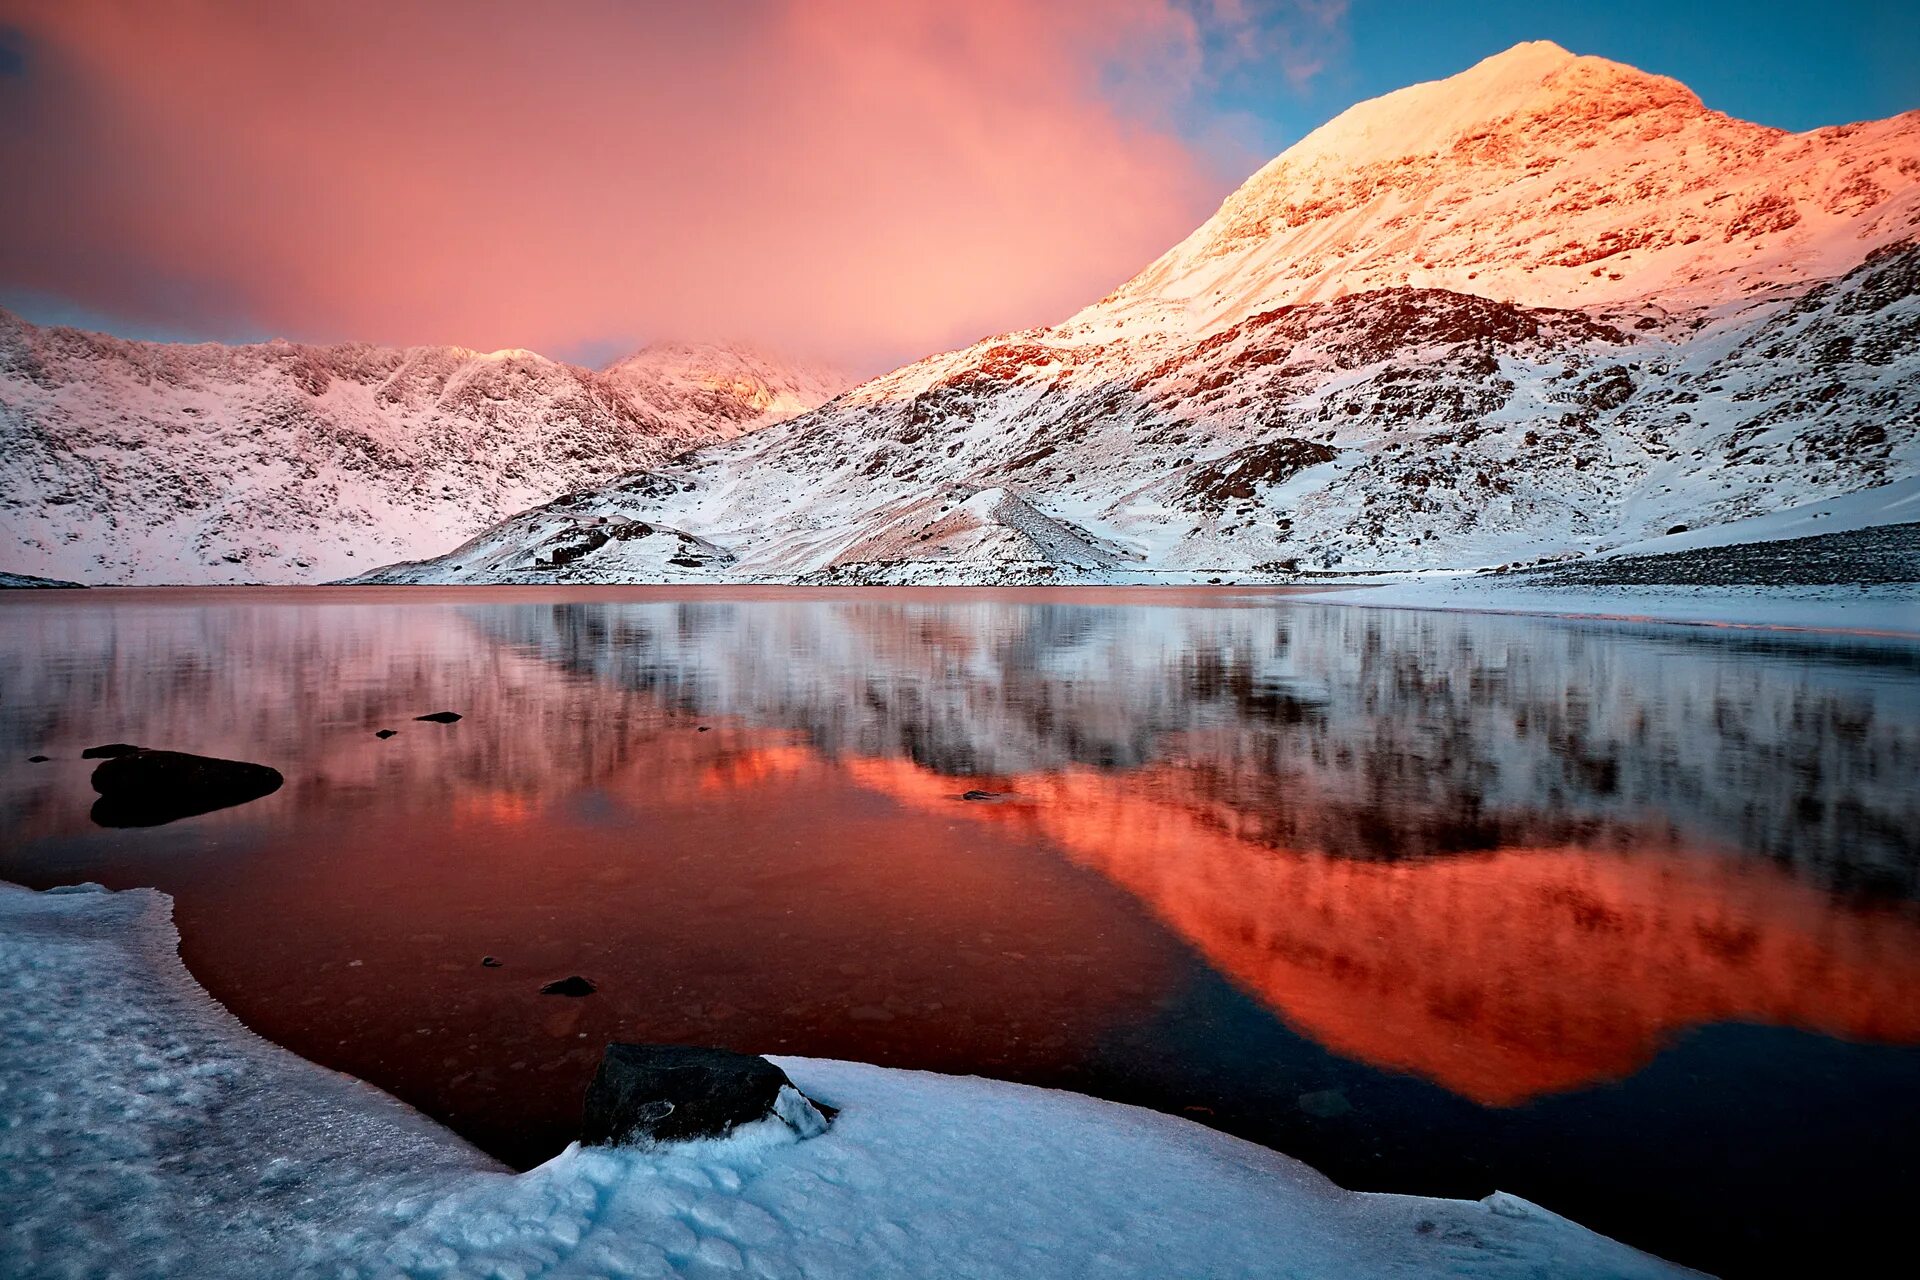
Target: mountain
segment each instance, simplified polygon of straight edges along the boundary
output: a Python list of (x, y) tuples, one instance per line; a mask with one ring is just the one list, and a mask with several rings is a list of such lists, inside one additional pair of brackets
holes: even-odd
[(455, 347), (311, 346), (280, 342), (241, 346), (146, 343), (32, 324), (0, 311), (0, 528), (11, 541), (6, 568), (91, 582), (235, 583), (325, 581), (393, 558), (441, 549), (519, 509), (794, 415), (828, 400), (846, 383), (831, 371), (790, 365), (738, 348), (678, 344), (649, 348), (598, 373), (518, 350), (483, 353)]
[(1713, 113), (1677, 82), (1537, 42), (1516, 47), (1451, 78), (1354, 106), (1262, 168), (1193, 234), (1112, 294), (1058, 325), (1000, 336), (907, 366), (783, 424), (515, 516), (440, 558), (382, 570), (371, 581), (611, 581), (720, 575), (824, 581), (1060, 581), (1507, 566), (1557, 560), (1899, 481), (1920, 464), (1920, 114), (1793, 135)]

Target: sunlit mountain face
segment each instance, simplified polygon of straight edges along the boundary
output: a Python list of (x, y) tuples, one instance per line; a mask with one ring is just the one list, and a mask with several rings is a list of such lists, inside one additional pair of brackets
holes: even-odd
[[(1306, 1157), (1350, 1185), (1463, 1194), (1506, 1186), (1643, 1244), (1706, 1263), (1799, 1245), (1733, 1203), (1782, 1191), (1670, 1157), (1674, 1132), (1698, 1152), (1735, 1150), (1755, 1171), (1793, 1157), (1880, 1166), (1887, 1136), (1920, 1132), (1903, 1080), (1920, 1052), (1920, 806), (1910, 784), (1920, 742), (1912, 654), (1862, 638), (1800, 639), (1311, 606), (1281, 598), (915, 595), (541, 598), (499, 592), (247, 598), (214, 611), (181, 596), (95, 605), (39, 599), (2, 616), (0, 742), (15, 764), (0, 772), (8, 880), (157, 885), (176, 895), (187, 963), (215, 995), (273, 1040), (392, 1090), (516, 1163), (534, 1163), (566, 1142), (600, 1045), (614, 1038), (719, 1043), (1057, 1084), (1191, 1116)], [(285, 788), (244, 808), (111, 838), (91, 825), (84, 746), (116, 739), (274, 763)], [(600, 984), (587, 1001), (540, 997), (539, 984), (575, 972)], [(1871, 1214), (1859, 1199), (1823, 1207), (1826, 1222)], [(1576, 1166), (1556, 1155), (1572, 1142), (1600, 1153)], [(440, 708), (464, 713), (454, 726), (412, 721)]]

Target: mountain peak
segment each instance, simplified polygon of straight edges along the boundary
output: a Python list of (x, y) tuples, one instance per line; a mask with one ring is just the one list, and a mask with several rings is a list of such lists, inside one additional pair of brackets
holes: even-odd
[(1261, 172), (1285, 165), (1295, 170), (1330, 162), (1344, 167), (1441, 152), (1461, 138), (1484, 132), (1499, 124), (1566, 108), (1583, 99), (1618, 99), (1623, 108), (1663, 106), (1702, 109), (1697, 98), (1679, 82), (1599, 57), (1575, 55), (1551, 40), (1520, 43), (1448, 78), (1413, 85), (1355, 105), (1311, 133)]
[(1668, 308), (1712, 305), (1845, 272), (1865, 249), (1908, 236), (1920, 211), (1920, 114), (1797, 135), (1715, 113), (1678, 81), (1538, 40), (1514, 46), (1448, 78), (1411, 86), (1350, 107), (1260, 169), (1193, 234), (1107, 298), (1068, 322), (1082, 339), (1146, 331), (1209, 332), (1273, 307), (1392, 287), (1440, 288), (1534, 306), (1635, 305), (1654, 298)]

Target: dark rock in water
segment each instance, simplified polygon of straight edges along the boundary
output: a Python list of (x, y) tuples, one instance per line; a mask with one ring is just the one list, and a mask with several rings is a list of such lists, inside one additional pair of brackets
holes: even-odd
[(109, 759), (131, 755), (141, 751), (141, 747), (124, 743), (112, 743), (83, 749), (81, 759)]
[(713, 1048), (610, 1043), (586, 1095), (582, 1131), (584, 1145), (615, 1145), (638, 1142), (673, 1142), (723, 1137), (740, 1125), (777, 1117), (803, 1138), (815, 1137), (826, 1130), (829, 1115), (794, 1087), (782, 1069), (762, 1057)]
[(594, 983), (577, 974), (563, 979), (546, 983), (540, 990), (540, 994), (574, 997), (582, 997), (593, 994), (597, 989)]
[(482, 956), (481, 963), (482, 967), (494, 968), (501, 967), (502, 962), (492, 955)]
[(101, 797), (92, 808), (92, 819), (99, 825), (112, 828), (152, 826), (256, 800), (277, 791), (285, 779), (276, 769), (260, 764), (219, 759), (178, 752), (136, 749), (132, 754), (116, 755), (95, 768), (91, 784)]
[(976, 789), (970, 789), (962, 794), (961, 799), (968, 801), (990, 801), (999, 798), (997, 793)]
[(1300, 1094), (1297, 1100), (1300, 1109), (1309, 1115), (1319, 1119), (1337, 1119), (1353, 1111), (1352, 1104), (1343, 1092), (1336, 1090), (1322, 1090)]
[(384, 740), (396, 735), (398, 731), (390, 729), (384, 729), (374, 732), (376, 737)]
[(50, 758), (44, 755), (35, 755), (28, 757), (28, 762), (37, 763), (48, 762)]
[(422, 721), (446, 724), (450, 724), (462, 719), (462, 715), (456, 712), (448, 711), (441, 711), (415, 717), (416, 721)]

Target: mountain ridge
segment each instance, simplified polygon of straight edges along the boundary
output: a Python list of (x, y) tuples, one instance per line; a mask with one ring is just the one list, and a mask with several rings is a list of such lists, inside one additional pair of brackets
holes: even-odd
[[(877, 582), (1154, 580), (1156, 576), (1492, 567), (1557, 559), (1900, 480), (1920, 464), (1920, 249), (1920, 114), (1796, 135), (1712, 113), (1678, 82), (1535, 43), (1487, 59), (1459, 75), (1355, 106), (1263, 167), (1200, 228), (1112, 294), (1057, 325), (999, 335), (868, 380), (816, 412), (526, 515), (518, 531), (540, 543), (596, 521), (638, 521), (722, 549), (725, 561), (534, 565), (486, 533), (463, 555), (395, 569), (386, 581), (614, 580), (723, 574), (776, 580)], [(1411, 113), (1433, 119), (1413, 140), (1387, 126)]]
[(454, 346), (383, 347), (365, 343), (153, 343), (28, 322), (0, 310), (0, 527), (21, 540), (9, 569), (86, 581), (240, 582), (322, 580), (395, 557), (437, 550), (518, 509), (810, 408), (838, 391), (831, 373), (812, 367), (785, 368), (756, 353), (703, 343), (643, 352), (600, 373), (517, 348), (485, 353)]

